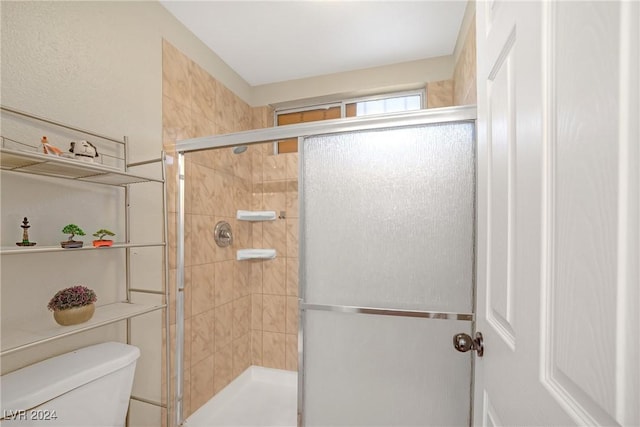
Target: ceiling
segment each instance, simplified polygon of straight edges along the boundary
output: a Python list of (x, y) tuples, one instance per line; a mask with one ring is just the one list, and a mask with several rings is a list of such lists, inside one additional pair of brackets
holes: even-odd
[(453, 54), (457, 38), (462, 22), (467, 0), (429, 1), (405, 1), (397, 0), (375, 1), (346, 1), (334, 0), (312, 1), (276, 1), (272, 0), (254, 1), (210, 1), (160, 0), (161, 4), (222, 59), (228, 65), (252, 86), (387, 65)]

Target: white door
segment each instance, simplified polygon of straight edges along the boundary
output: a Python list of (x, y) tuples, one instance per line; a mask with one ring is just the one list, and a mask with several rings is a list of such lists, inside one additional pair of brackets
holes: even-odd
[(477, 3), (478, 97), (478, 206), (477, 329), (484, 334), (485, 357), (475, 359), (474, 424), (482, 425), (640, 425), (640, 380), (639, 201), (640, 197), (639, 158), (639, 90), (640, 2), (494, 2)]

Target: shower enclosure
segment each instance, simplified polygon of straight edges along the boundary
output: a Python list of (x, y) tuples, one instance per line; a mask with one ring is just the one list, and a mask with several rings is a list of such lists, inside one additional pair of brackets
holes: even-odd
[(176, 393), (175, 397), (176, 423), (182, 423), (182, 377), (184, 296), (184, 154), (207, 149), (245, 145), (298, 137), (299, 157), (299, 241), (298, 424), (307, 426), (400, 425), (468, 425), (471, 421), (471, 381), (473, 368), (471, 355), (454, 350), (452, 339), (458, 333), (472, 334), (474, 328), (475, 130), (475, 107), (456, 107), (393, 115), (309, 123), (180, 141), (176, 145), (180, 172), (177, 247)]

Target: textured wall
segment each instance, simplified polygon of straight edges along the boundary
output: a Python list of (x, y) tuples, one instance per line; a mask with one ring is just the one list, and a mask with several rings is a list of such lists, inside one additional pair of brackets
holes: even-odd
[(454, 105), (465, 105), (476, 104), (476, 47), (475, 20), (473, 20), (465, 39), (463, 47), (455, 67), (453, 78), (454, 83), (453, 88), (453, 99)]
[[(108, 135), (129, 137), (131, 160), (136, 161), (158, 158), (162, 149), (162, 38), (166, 37), (188, 50), (210, 73), (214, 73), (221, 79), (234, 74), (209, 50), (188, 31), (157, 2), (88, 2), (41, 1), (37, 2), (1, 2), (1, 90), (2, 104)], [(20, 233), (19, 224), (25, 214), (32, 223), (32, 239), (40, 245), (56, 245), (63, 237), (59, 231), (62, 225), (73, 222), (92, 232), (99, 227), (113, 228), (122, 239), (124, 205), (121, 191), (62, 180), (49, 184), (41, 179), (2, 172), (1, 186), (2, 247), (13, 245)], [(2, 325), (15, 308), (20, 308), (27, 317), (46, 314), (46, 303), (56, 290), (77, 283), (92, 285), (98, 294), (100, 304), (124, 299), (123, 251), (111, 250), (104, 253), (84, 252), (2, 257)], [(136, 344), (142, 347), (142, 355), (136, 370), (135, 394), (154, 400), (161, 400), (161, 315), (157, 312), (133, 319)], [(121, 322), (37, 346), (2, 358), (2, 370), (6, 372), (45, 358), (98, 342), (126, 339), (125, 323)], [(162, 216), (161, 191), (144, 194), (146, 212), (134, 221), (132, 231), (141, 241), (158, 241), (161, 228), (156, 220)], [(161, 412), (158, 407), (135, 401), (131, 404), (131, 425), (159, 425)], [(163, 268), (155, 262), (149, 263), (142, 249), (136, 251), (136, 271), (153, 277), (138, 287), (159, 289)], [(233, 90), (243, 94), (242, 83), (235, 81)], [(17, 305), (24, 298), (31, 303)], [(26, 278), (25, 270), (33, 274)]]
[(452, 79), (428, 82), (426, 86), (427, 100), (426, 108), (435, 108), (464, 105), (471, 105), (476, 103), (476, 45), (475, 22), (475, 13), (473, 8), (468, 14), (468, 28), (463, 25), (461, 32), (466, 31), (466, 35), (461, 33), (459, 41), (459, 53), (454, 67)]
[(453, 80), (445, 80), (427, 83), (426, 92), (427, 97), (426, 104), (426, 108), (436, 108), (452, 106), (454, 105), (453, 100)]

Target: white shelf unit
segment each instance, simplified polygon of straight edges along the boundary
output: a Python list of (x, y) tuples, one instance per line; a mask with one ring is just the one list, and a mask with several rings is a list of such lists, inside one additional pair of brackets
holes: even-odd
[[(39, 153), (40, 148), (0, 134), (0, 166), (3, 171), (49, 177), (54, 182), (59, 179), (68, 179), (95, 184), (122, 188), (124, 192), (125, 241), (116, 243), (109, 247), (94, 248), (89, 241), (84, 248), (64, 249), (58, 246), (0, 247), (0, 255), (12, 257), (46, 253), (70, 253), (80, 251), (124, 250), (126, 254), (124, 264), (125, 282), (113, 286), (126, 286), (126, 300), (97, 306), (93, 317), (88, 322), (70, 326), (58, 326), (50, 313), (43, 310), (43, 315), (25, 319), (3, 321), (0, 343), (0, 357), (41, 344), (96, 328), (122, 321), (126, 322), (127, 342), (131, 344), (131, 328), (130, 319), (166, 308), (166, 303), (169, 299), (168, 288), (168, 246), (166, 240), (168, 233), (164, 157), (143, 162), (128, 163), (127, 138), (115, 139), (0, 105), (2, 113), (39, 124), (57, 126), (78, 135), (87, 135), (111, 142), (123, 153), (121, 157), (110, 156), (123, 164), (121, 168)], [(129, 185), (150, 182), (158, 183), (161, 187), (163, 206), (163, 219), (162, 242), (130, 242)], [(134, 288), (131, 284), (131, 248), (162, 247), (165, 261), (164, 270), (164, 282), (159, 290)], [(136, 167), (156, 163), (162, 165), (162, 179), (127, 172), (130, 167)], [(164, 302), (160, 304), (141, 304), (129, 302), (133, 293), (155, 294), (163, 297)], [(166, 328), (164, 337), (169, 343), (169, 313), (166, 309), (162, 320)], [(134, 399), (165, 408), (163, 403), (132, 396)], [(170, 372), (169, 346), (165, 346), (166, 352), (166, 372)], [(166, 396), (170, 395), (167, 385)]]

